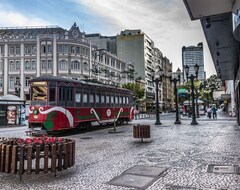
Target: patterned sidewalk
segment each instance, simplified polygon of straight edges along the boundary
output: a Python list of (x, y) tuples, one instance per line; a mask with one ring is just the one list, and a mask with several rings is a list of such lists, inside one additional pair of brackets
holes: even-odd
[[(70, 189), (93, 190), (133, 190), (142, 184), (143, 189), (152, 190), (178, 189), (183, 190), (208, 190), (212, 189), (219, 190), (240, 190), (240, 177), (239, 173), (240, 159), (240, 130), (233, 119), (223, 114), (219, 113), (219, 119), (210, 121), (200, 118), (198, 121), (199, 125), (190, 125), (191, 118), (182, 119), (182, 125), (173, 125), (174, 120), (164, 119), (171, 116), (165, 115), (161, 126), (155, 126), (155, 118), (135, 120), (131, 123), (117, 128), (117, 131), (123, 133), (109, 133), (109, 129), (105, 129), (81, 134), (67, 136), (76, 140), (76, 164), (74, 167), (62, 172), (58, 172), (55, 178), (53, 174), (23, 175), (23, 180), (19, 181), (19, 175), (4, 174), (0, 174), (0, 189), (8, 190), (17, 189), (23, 190), (27, 189), (32, 190), (38, 189), (45, 190), (52, 189), (61, 190)], [(133, 125), (137, 123), (151, 125), (151, 139), (144, 139), (144, 143), (140, 143), (140, 140), (133, 138)], [(12, 129), (0, 129), (1, 136), (21, 137), (25, 137), (25, 127)], [(122, 176), (125, 180), (120, 183), (110, 183), (114, 179), (118, 179)]]

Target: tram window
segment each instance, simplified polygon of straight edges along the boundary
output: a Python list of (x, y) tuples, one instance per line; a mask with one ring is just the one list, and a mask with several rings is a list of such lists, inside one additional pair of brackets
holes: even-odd
[(100, 95), (98, 94), (96, 94), (96, 103), (100, 103)]
[(81, 93), (76, 93), (75, 96), (75, 101), (78, 103), (82, 102), (81, 101)]
[(126, 102), (126, 97), (123, 97), (123, 104), (127, 103)]
[(32, 89), (32, 94), (33, 92), (32, 96), (32, 100), (35, 101), (42, 101), (47, 100), (47, 87), (45, 86), (33, 86)]
[(111, 103), (114, 103), (114, 96), (111, 96)]
[(88, 96), (87, 98), (88, 94), (86, 93), (84, 93), (83, 96), (83, 103), (88, 103)]
[(66, 90), (65, 88), (65, 100), (69, 100), (68, 101), (70, 100), (70, 95), (69, 97), (70, 91), (71, 90), (67, 88)]
[(105, 96), (103, 95), (101, 95), (101, 103), (105, 103)]
[(62, 90), (59, 86), (58, 95), (58, 100), (61, 101), (61, 96)]
[(90, 103), (94, 103), (94, 95), (92, 94), (90, 94)]
[(56, 94), (55, 90), (56, 92), (56, 88), (54, 87), (50, 87), (49, 101), (51, 101), (49, 102), (55, 101)]
[(68, 99), (69, 101), (73, 101), (73, 89), (71, 88), (68, 89), (68, 93), (67, 96), (68, 94)]
[(118, 103), (119, 97), (117, 95), (115, 98), (115, 103), (118, 104), (119, 102)]
[(122, 96), (120, 96), (119, 99), (119, 104), (122, 104)]
[(63, 96), (64, 98), (64, 89), (63, 88), (59, 88), (59, 101), (64, 101)]
[(106, 103), (109, 104), (110, 102), (110, 98), (107, 94), (106, 99)]
[(126, 97), (126, 104), (129, 104), (129, 99), (130, 98)]
[(62, 91), (62, 101), (66, 100), (65, 99), (65, 93), (66, 89), (63, 88)]

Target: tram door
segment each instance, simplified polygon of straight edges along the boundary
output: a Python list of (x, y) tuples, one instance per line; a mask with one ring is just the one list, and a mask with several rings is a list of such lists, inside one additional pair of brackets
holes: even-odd
[(66, 128), (68, 124), (67, 121), (68, 123), (67, 115), (67, 111), (69, 106), (68, 105), (68, 96), (67, 98), (69, 91), (66, 84), (64, 83), (60, 83), (59, 86), (58, 101), (59, 99), (58, 104), (61, 110), (58, 117), (57, 116), (58, 120), (57, 122), (59, 123), (58, 129), (59, 128)]
[(73, 123), (70, 123), (70, 121), (68, 117), (70, 117), (70, 114), (73, 115), (74, 109), (74, 86), (71, 82), (70, 85), (69, 83), (66, 89), (66, 97), (65, 95), (67, 104), (65, 111), (66, 112), (65, 115), (66, 116), (65, 119), (65, 126), (72, 127)]

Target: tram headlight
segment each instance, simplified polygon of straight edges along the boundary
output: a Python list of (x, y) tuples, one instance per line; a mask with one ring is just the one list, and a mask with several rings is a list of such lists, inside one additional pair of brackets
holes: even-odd
[(36, 107), (33, 111), (34, 116), (35, 115), (38, 115), (39, 113), (39, 111)]

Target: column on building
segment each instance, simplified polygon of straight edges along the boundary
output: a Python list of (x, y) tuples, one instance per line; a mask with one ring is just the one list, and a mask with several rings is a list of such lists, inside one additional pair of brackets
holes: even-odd
[(41, 71), (40, 67), (41, 69), (40, 64), (41, 62), (40, 57), (41, 51), (40, 47), (41, 49), (40, 42), (40, 37), (41, 36), (37, 35), (36, 47), (37, 59), (36, 60), (37, 64), (36, 69), (37, 77), (41, 76), (40, 75), (40, 69)]
[(3, 76), (4, 74), (3, 78), (4, 90), (3, 88), (4, 94), (5, 95), (9, 94), (8, 93), (8, 85), (9, 87), (8, 80), (8, 45), (6, 42), (4, 45), (4, 65)]
[[(89, 63), (89, 78), (92, 78), (92, 45), (90, 40), (89, 47), (89, 60), (90, 58)], [(95, 61), (95, 60), (94, 59), (94, 61)]]
[(52, 43), (53, 49), (53, 62), (52, 60), (53, 66), (53, 76), (57, 76), (57, 64), (58, 66), (57, 57), (57, 36), (55, 33), (53, 36), (53, 45)]
[(21, 51), (21, 60), (20, 65), (21, 63), (20, 68), (20, 97), (22, 100), (25, 99), (24, 94), (24, 86), (25, 88), (24, 79), (24, 45), (25, 44), (21, 43), (21, 49), (20, 47)]
[[(1, 81), (2, 79), (1, 83), (2, 81), (2, 87), (3, 87), (3, 83), (4, 69), (4, 65), (3, 67), (4, 61), (2, 59), (3, 46), (2, 48), (0, 45), (0, 62), (2, 70), (2, 76)], [(3, 93), (3, 88), (2, 90)]]

